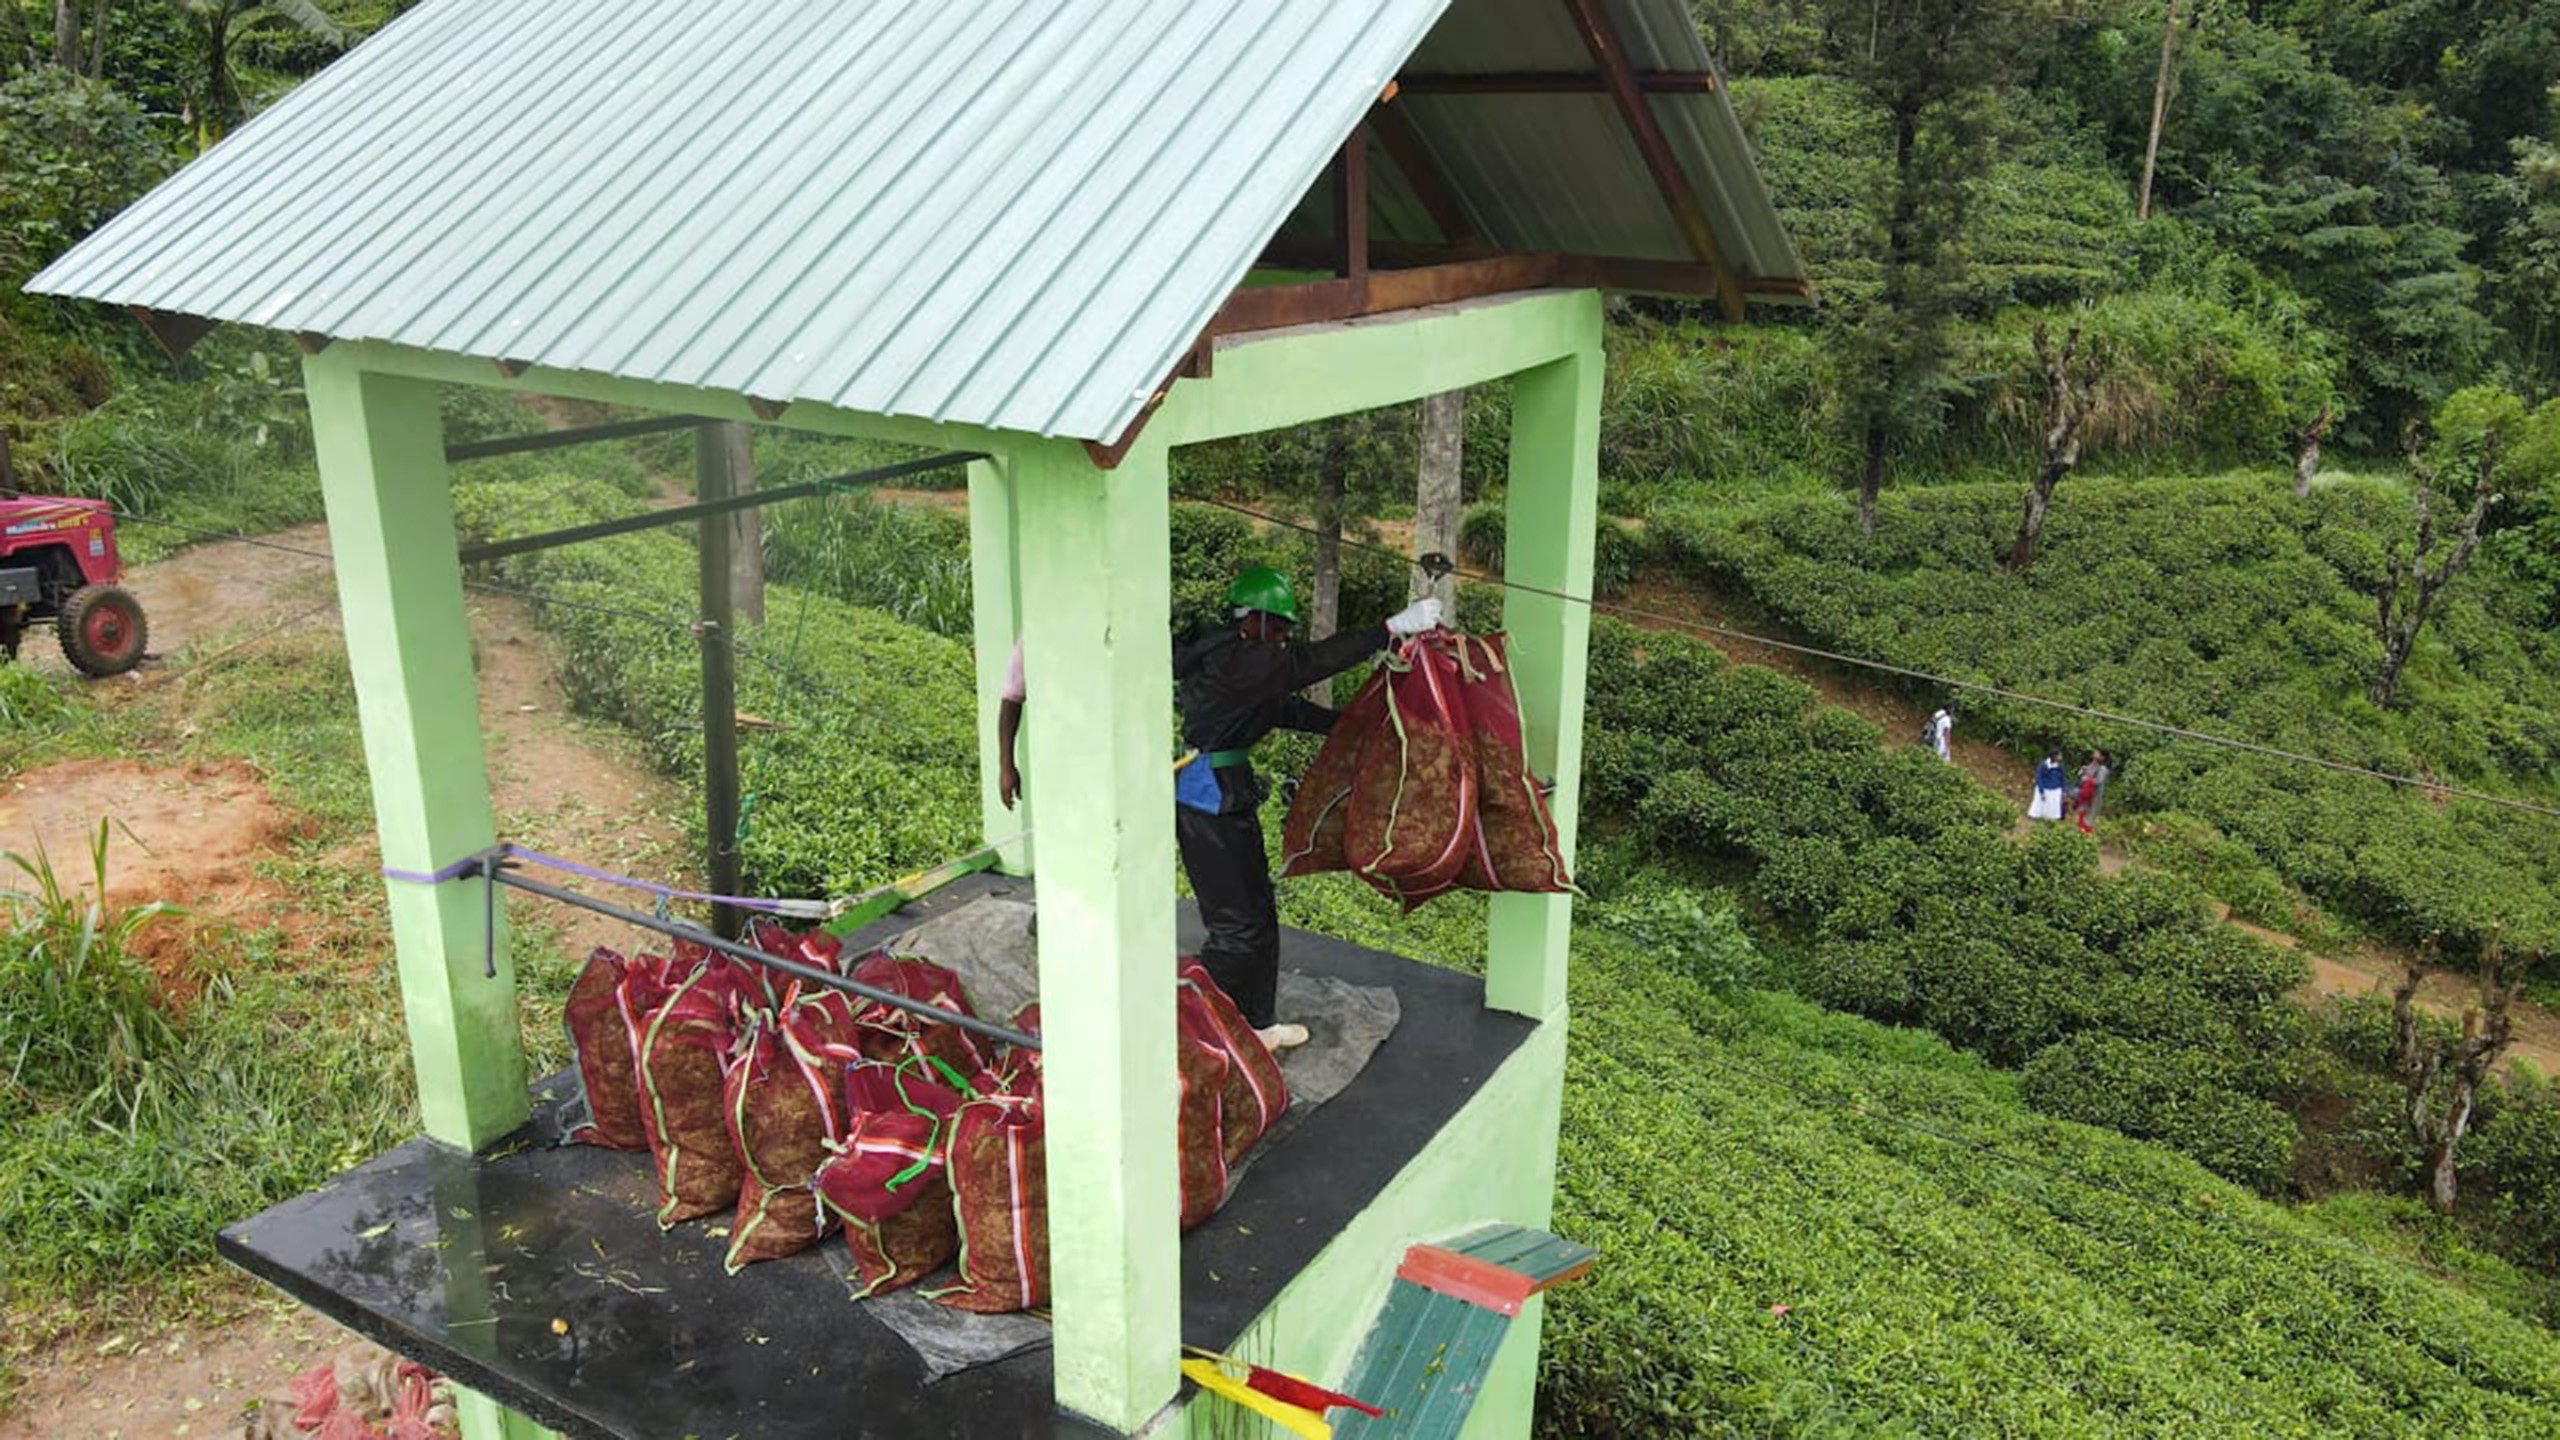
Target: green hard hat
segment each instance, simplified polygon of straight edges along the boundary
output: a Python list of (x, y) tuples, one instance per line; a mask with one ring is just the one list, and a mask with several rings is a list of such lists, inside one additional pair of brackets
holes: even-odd
[(1230, 608), (1268, 613), (1294, 624), (1299, 622), (1296, 598), (1290, 581), (1283, 573), (1269, 567), (1255, 566), (1240, 572), (1226, 594)]

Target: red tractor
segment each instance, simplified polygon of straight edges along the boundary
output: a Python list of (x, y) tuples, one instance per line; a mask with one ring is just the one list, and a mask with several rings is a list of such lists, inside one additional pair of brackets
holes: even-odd
[(90, 676), (110, 676), (130, 670), (144, 657), (148, 626), (138, 600), (116, 583), (122, 577), (111, 510), (105, 503), (88, 499), (28, 496), (0, 490), (0, 650), (14, 660), (28, 625), (52, 619), (64, 655), (75, 668)]

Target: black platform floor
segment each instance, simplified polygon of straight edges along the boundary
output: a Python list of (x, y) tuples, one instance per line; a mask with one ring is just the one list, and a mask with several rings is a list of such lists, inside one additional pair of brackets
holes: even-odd
[[(855, 1305), (818, 1251), (724, 1276), (718, 1218), (659, 1233), (645, 1157), (557, 1143), (557, 1080), (537, 1089), (532, 1123), (480, 1157), (413, 1140), (319, 1189), (223, 1231), (221, 1254), (332, 1319), (574, 1437), (831, 1440), (847, 1437), (1049, 1437), (1105, 1433), (1055, 1410), (1046, 1347), (928, 1385), (913, 1351)], [(1293, 929), (1284, 934), (1284, 966), (1396, 990), (1402, 1020), (1352, 1085), (1270, 1146), (1217, 1217), (1182, 1241), (1184, 1340), (1223, 1347), (1420, 1151), (1531, 1031), (1529, 1021), (1485, 1010), (1477, 979)], [(869, 944), (988, 893), (1030, 898), (1028, 882), (974, 876), (856, 937)], [(1196, 917), (1183, 907), (1182, 942), (1197, 943)]]

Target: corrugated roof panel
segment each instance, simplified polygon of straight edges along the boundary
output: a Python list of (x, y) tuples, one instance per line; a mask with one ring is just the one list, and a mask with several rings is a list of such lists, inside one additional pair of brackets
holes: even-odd
[[(40, 274), (29, 288), (178, 313), (864, 410), (1108, 440), (1125, 428), (1417, 44), (1447, 49), (1444, 68), (1581, 68), (1578, 39), (1546, 0), (1265, 0), (1250, 6), (1174, 0), (551, 0), (427, 0), (153, 192)], [(1426, 145), (1468, 179), (1464, 201), (1506, 242), (1638, 256), (1684, 253), (1601, 97), (1564, 97), (1570, 121), (1536, 121), (1534, 106), (1486, 115), (1484, 135), (1417, 106)], [(1688, 43), (1705, 62), (1679, 0), (1610, 0), (1640, 64)], [(1664, 121), (1695, 171), (1748, 152), (1721, 108)], [(1755, 228), (1776, 225), (1753, 177), (1710, 218), (1751, 255)], [(1400, 177), (1379, 192), (1394, 224), (1428, 226)], [(1557, 163), (1555, 123), (1594, 151)]]

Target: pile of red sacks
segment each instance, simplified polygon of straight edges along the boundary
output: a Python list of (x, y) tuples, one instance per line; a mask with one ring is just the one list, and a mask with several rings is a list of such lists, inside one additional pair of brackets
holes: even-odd
[(1563, 894), (1573, 889), (1544, 792), (1526, 760), (1519, 706), (1500, 635), (1472, 636), (1440, 628), (1401, 641), (1348, 704), (1302, 780), (1284, 828), (1285, 875), (1347, 869), (1409, 909), (1452, 889)]
[[(948, 1022), (816, 985), (681, 941), (672, 956), (629, 959), (599, 946), (572, 988), (564, 1009), (590, 1116), (571, 1139), (651, 1154), (663, 1227), (732, 1210), (728, 1270), (801, 1251), (841, 1225), (862, 1295), (908, 1286), (957, 1259), (958, 1280), (932, 1297), (959, 1308), (998, 1313), (1047, 1303), (1047, 1212), (1040, 1052), (985, 1039)], [(1179, 972), (1183, 1224), (1199, 1224), (1224, 1201), (1229, 1166), (1264, 1135), (1289, 1102), (1277, 1064), (1203, 967), (1186, 957)], [(956, 974), (924, 960), (878, 952), (850, 958), (835, 938), (758, 921), (746, 937), (754, 947), (963, 1015), (977, 1014)], [(1036, 1036), (1040, 1023), (1036, 1003), (1009, 1017), (1012, 1029)]]

